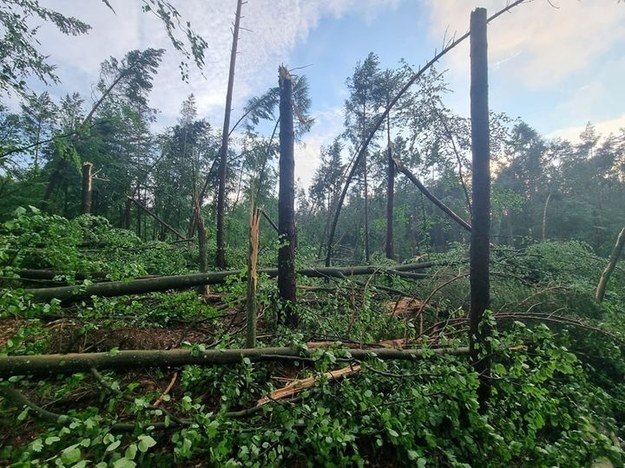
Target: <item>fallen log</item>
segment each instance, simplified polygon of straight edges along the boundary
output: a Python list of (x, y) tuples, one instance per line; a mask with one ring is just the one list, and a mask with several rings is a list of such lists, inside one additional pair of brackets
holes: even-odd
[[(35, 377), (82, 372), (87, 372), (94, 368), (101, 370), (124, 370), (154, 367), (176, 367), (186, 365), (196, 365), (205, 366), (235, 364), (242, 362), (243, 357), (253, 362), (284, 360), (310, 359), (313, 352), (284, 347), (273, 347), (271, 348), (254, 348), (198, 351), (194, 350), (133, 350), (102, 353), (78, 353), (18, 356), (0, 356), (0, 374), (5, 379), (12, 376), (27, 375)], [(458, 348), (410, 349), (403, 350), (386, 348), (368, 349), (332, 349), (334, 353), (344, 352), (349, 359), (360, 360), (375, 356), (384, 360), (416, 360), (433, 355), (467, 355), (470, 350), (466, 347)]]
[[(36, 302), (44, 302), (57, 299), (65, 303), (75, 302), (89, 299), (91, 296), (110, 297), (162, 291), (177, 289), (185, 289), (203, 285), (222, 284), (229, 277), (242, 274), (240, 270), (231, 270), (229, 271), (200, 273), (177, 276), (167, 276), (131, 281), (119, 281), (93, 284), (88, 286), (66, 286), (32, 289), (25, 289), (25, 292), (31, 295)], [(398, 275), (403, 275), (410, 271), (425, 269), (434, 265), (430, 262), (424, 263), (397, 265), (390, 268), (383, 268), (371, 266), (359, 266), (342, 268), (330, 267), (311, 268), (299, 270), (298, 274), (303, 276), (320, 278), (333, 277), (345, 277), (357, 275), (370, 275), (378, 273)], [(277, 277), (278, 269), (259, 269), (258, 273), (264, 273), (273, 278)], [(409, 277), (414, 279), (428, 277), (426, 274), (419, 275), (412, 273)]]

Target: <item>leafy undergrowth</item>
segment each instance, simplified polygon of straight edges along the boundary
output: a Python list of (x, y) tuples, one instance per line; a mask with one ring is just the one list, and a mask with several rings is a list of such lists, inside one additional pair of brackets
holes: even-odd
[[(624, 271), (617, 269), (605, 303), (598, 307), (589, 299), (604, 262), (581, 243), (537, 243), (523, 252), (500, 248), (493, 253), (492, 310), (489, 316), (497, 331), (492, 338), (491, 400), (482, 412), (477, 401), (478, 377), (464, 355), (434, 354), (433, 348), (465, 346), (468, 291), (466, 252), (460, 247), (436, 257), (427, 280), (374, 277), (330, 282), (300, 278), (299, 327), (295, 332), (276, 325), (280, 310), (273, 281), (259, 278), (259, 346), (289, 346), (311, 353), (311, 359), (297, 358), (219, 366), (88, 372), (45, 379), (18, 377), (0, 380), (0, 464), (63, 466), (475, 466), (588, 466), (599, 462), (621, 466), (624, 461), (619, 439), (625, 438), (623, 331), (623, 299), (614, 284), (624, 284)], [(79, 284), (78, 273), (103, 273), (112, 279), (188, 271), (195, 260), (190, 250), (166, 245), (148, 249), (129, 233), (112, 229), (101, 220), (52, 218), (33, 211), (23, 211), (3, 228), (0, 252), (5, 287), (0, 296), (0, 344), (3, 355), (81, 352), (115, 352), (126, 349), (163, 349), (186, 348), (195, 351), (244, 347), (245, 336), (245, 281), (239, 276), (201, 296), (195, 290), (92, 300), (69, 306), (33, 303), (15, 275), (25, 268), (48, 268), (66, 273), (52, 281)], [(346, 348), (419, 346), (425, 355), (419, 361), (389, 361), (373, 355), (362, 361), (352, 360)], [(284, 399), (274, 392), (289, 383), (313, 376), (315, 383)], [(350, 367), (343, 378), (333, 378), (327, 371)], [(15, 390), (32, 404), (30, 408), (15, 398)], [(85, 231), (91, 240), (85, 253)], [(112, 250), (116, 261), (106, 261)]]

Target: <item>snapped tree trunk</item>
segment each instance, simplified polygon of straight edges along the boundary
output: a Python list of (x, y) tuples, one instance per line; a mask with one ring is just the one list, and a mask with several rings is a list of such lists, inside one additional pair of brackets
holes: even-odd
[(91, 214), (92, 198), (92, 170), (93, 164), (90, 162), (84, 162), (82, 168), (82, 205), (81, 210), (82, 214)]
[(242, 0), (238, 0), (237, 4), (233, 34), (233, 41), (231, 51), (230, 62), (223, 127), (222, 132), (222, 142), (219, 159), (217, 205), (216, 260), (216, 264), (218, 268), (225, 268), (226, 264), (225, 253), (225, 201), (226, 195), (225, 191), (227, 170), (227, 157), (228, 151), (229, 129), (235, 69), (239, 31), (241, 15)]
[(293, 107), (292, 103), (293, 95), (292, 79), (289, 71), (282, 65), (279, 69), (280, 99), (280, 131), (279, 135), (280, 145), (279, 176), (279, 216), (278, 223), (281, 246), (278, 253), (278, 285), (280, 296), (284, 303), (284, 314), (281, 320), (289, 327), (296, 327), (299, 321), (298, 315), (295, 310), (296, 293), (295, 256), (296, 241), (294, 200), (295, 196), (294, 185), (294, 141), (293, 118)]
[(490, 197), (489, 111), (488, 104), (487, 18), (485, 8), (476, 8), (470, 16), (471, 100), (471, 130), (473, 175), (472, 176), (472, 197), (473, 201), (470, 255), (470, 287), (471, 297), (469, 345), (474, 369), (478, 373), (480, 381), (478, 397), (483, 411), (490, 394), (490, 346), (487, 340), (490, 334), (490, 329), (487, 323), (481, 323), (484, 313), (490, 303), (489, 262)]
[(256, 301), (257, 281), (257, 264), (259, 245), (259, 238), (261, 209), (252, 207), (250, 216), (249, 239), (248, 274), (247, 275), (247, 300), (246, 304), (247, 312), (247, 324), (246, 347), (253, 349), (256, 345), (257, 299)]
[(625, 242), (625, 228), (623, 228), (618, 235), (617, 241), (611, 253), (607, 266), (602, 273), (596, 290), (595, 299), (597, 303), (601, 303), (605, 293), (606, 286), (619, 258), (620, 258)]

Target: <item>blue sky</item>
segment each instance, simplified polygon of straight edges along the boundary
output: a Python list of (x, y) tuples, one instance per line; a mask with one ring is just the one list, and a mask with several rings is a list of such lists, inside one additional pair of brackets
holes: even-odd
[[(290, 67), (309, 66), (299, 72), (307, 75), (311, 86), (312, 114), (317, 123), (296, 154), (296, 174), (306, 186), (317, 164), (320, 145), (329, 144), (342, 129), (342, 106), (347, 93), (345, 82), (357, 62), (373, 51), (379, 56), (383, 68), (396, 66), (401, 58), (416, 66), (425, 63), (441, 45), (444, 35), (462, 34), (467, 30), (470, 11), (478, 6), (487, 7), (489, 14), (506, 5), (506, 0), (249, 0), (243, 9), (242, 34), (238, 58), (232, 117), (237, 118), (247, 99), (263, 92), (277, 82), (277, 68), (282, 62)], [(545, 135), (574, 138), (589, 120), (605, 134), (625, 126), (625, 99), (622, 82), (625, 71), (625, 3), (614, 0), (534, 0), (497, 19), (489, 29), (489, 43), (491, 108), (522, 119)], [(118, 15), (114, 15), (98, 0), (40, 0), (43, 4), (79, 18), (94, 26), (89, 35), (83, 38), (65, 37), (44, 24), (41, 30), (43, 48), (57, 66), (62, 85), (51, 90), (56, 96), (77, 90), (89, 100), (96, 100), (91, 87), (97, 81), (100, 62), (111, 56), (121, 57), (130, 49), (150, 47), (171, 48), (158, 20), (140, 11), (139, 0), (110, 0)], [(175, 122), (181, 102), (191, 91), (196, 95), (200, 115), (219, 128), (222, 120), (235, 0), (172, 0), (174, 4), (209, 44), (205, 77), (193, 70), (188, 84), (180, 82), (178, 69), (179, 55), (169, 50), (156, 80), (151, 104), (162, 110), (158, 125), (162, 127)], [(445, 100), (446, 104), (460, 114), (468, 113), (468, 42), (444, 58), (438, 68), (447, 70), (446, 78), (453, 92)]]

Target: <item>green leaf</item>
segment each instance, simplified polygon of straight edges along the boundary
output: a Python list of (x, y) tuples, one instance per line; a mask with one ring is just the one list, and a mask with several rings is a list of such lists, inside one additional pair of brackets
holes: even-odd
[(45, 445), (51, 445), (61, 440), (59, 437), (55, 436), (50, 436), (45, 439)]
[(61, 461), (65, 464), (74, 464), (81, 460), (81, 452), (80, 448), (76, 445), (71, 445), (73, 446), (68, 447), (61, 452)]
[(129, 460), (133, 460), (135, 458), (137, 451), (137, 445), (133, 443), (134, 444), (129, 445), (126, 450), (124, 456), (124, 457)]
[(156, 442), (151, 436), (147, 435), (141, 435), (137, 438), (139, 439), (138, 448), (143, 453), (147, 452), (149, 448), (155, 446)]
[(120, 440), (116, 440), (106, 447), (106, 452), (110, 452), (116, 449), (121, 445), (121, 441)]
[(137, 464), (133, 461), (126, 458), (121, 458), (119, 459), (113, 463), (113, 468), (135, 468)]

